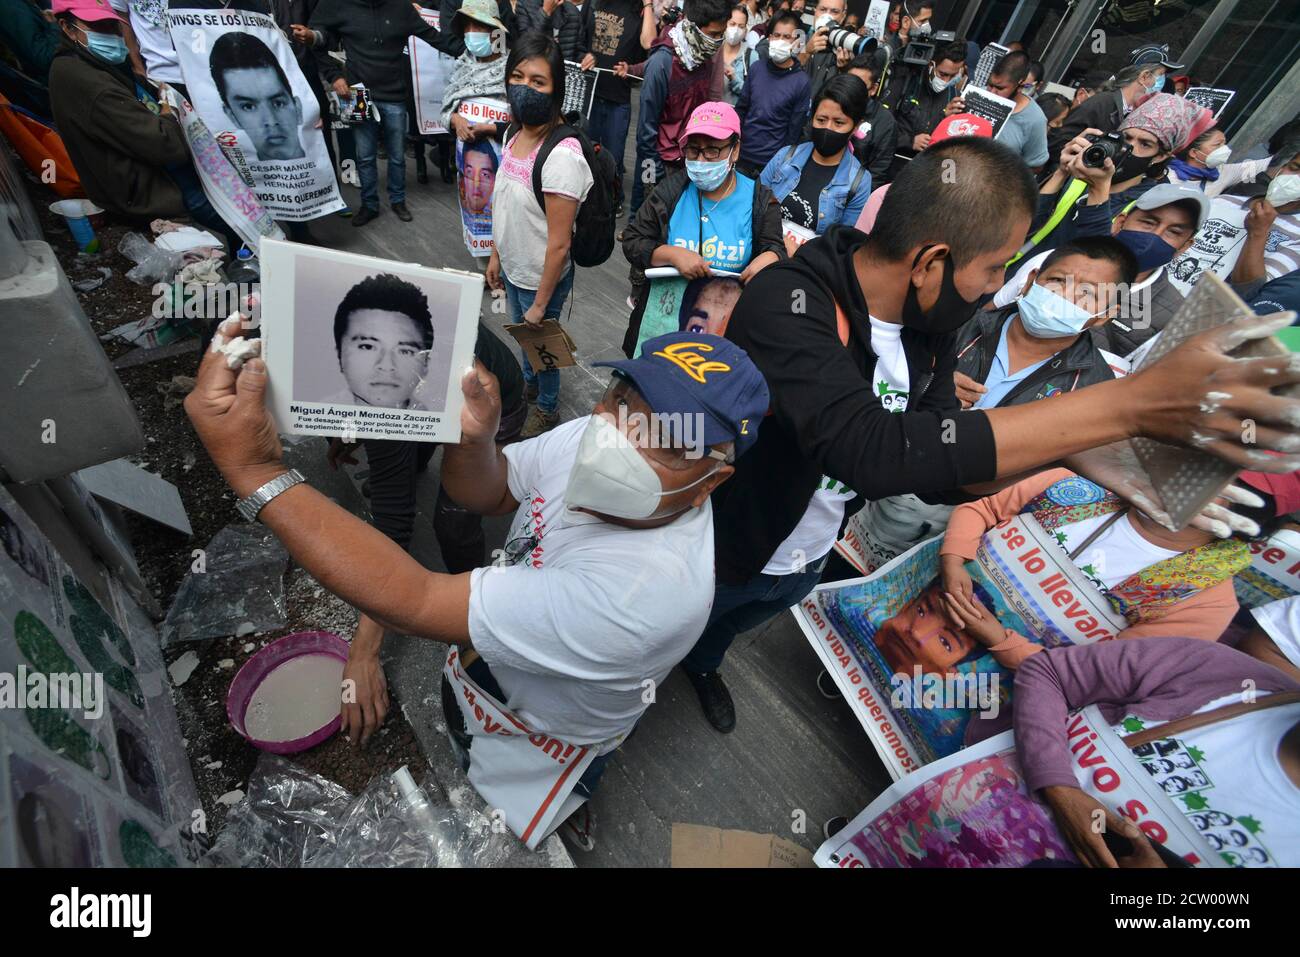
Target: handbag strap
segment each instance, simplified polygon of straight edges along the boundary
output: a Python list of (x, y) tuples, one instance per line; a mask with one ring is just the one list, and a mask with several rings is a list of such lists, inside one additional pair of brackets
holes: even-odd
[(1251, 703), (1242, 702), (1222, 706), (1208, 711), (1190, 715), (1123, 737), (1122, 741), (1126, 747), (1132, 749), (1151, 742), (1169, 737), (1216, 722), (1229, 720), (1240, 715), (1300, 702), (1300, 692), (1272, 693)]

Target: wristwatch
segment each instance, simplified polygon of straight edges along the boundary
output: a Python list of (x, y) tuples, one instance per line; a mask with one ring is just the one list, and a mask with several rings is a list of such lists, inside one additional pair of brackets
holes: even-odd
[(265, 483), (248, 496), (240, 500), (236, 506), (242, 517), (251, 522), (256, 520), (261, 510), (273, 499), (295, 485), (305, 482), (304, 476), (296, 469), (290, 470)]

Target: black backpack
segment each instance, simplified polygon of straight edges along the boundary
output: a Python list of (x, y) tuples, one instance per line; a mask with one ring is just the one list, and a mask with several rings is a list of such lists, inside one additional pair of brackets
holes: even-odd
[(599, 266), (608, 260), (615, 246), (616, 221), (615, 216), (615, 191), (616, 169), (613, 158), (601, 145), (593, 143), (584, 132), (562, 123), (550, 133), (540, 149), (533, 168), (533, 187), (536, 200), (545, 212), (546, 206), (542, 185), (542, 170), (551, 152), (561, 140), (572, 137), (578, 140), (593, 177), (593, 185), (577, 211), (570, 255), (575, 265), (585, 267)]

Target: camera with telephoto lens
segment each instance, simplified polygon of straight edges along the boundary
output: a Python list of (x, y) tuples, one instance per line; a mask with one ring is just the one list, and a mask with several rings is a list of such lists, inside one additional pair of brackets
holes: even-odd
[(856, 56), (874, 49), (877, 42), (875, 38), (862, 36), (849, 29), (840, 27), (831, 27), (827, 33), (828, 49), (843, 49)]
[(1103, 168), (1108, 157), (1117, 168), (1131, 155), (1132, 149), (1122, 134), (1116, 131), (1103, 134), (1084, 134), (1091, 144), (1082, 153), (1081, 160), (1083, 165), (1090, 168)]

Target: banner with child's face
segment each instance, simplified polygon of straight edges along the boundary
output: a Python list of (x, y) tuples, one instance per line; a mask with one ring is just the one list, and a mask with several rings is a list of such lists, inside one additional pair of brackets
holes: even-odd
[[(455, 152), (459, 200), (464, 240), (467, 250), (475, 257), (489, 257), (494, 247), (493, 238), (492, 197), (501, 159), (501, 147), (492, 138), (482, 138), (468, 142), (457, 139)], [(475, 117), (471, 122), (486, 122)], [(469, 115), (462, 109), (462, 115)]]
[(634, 355), (639, 355), (642, 345), (650, 339), (672, 332), (684, 331), (698, 334), (725, 335), (731, 314), (743, 288), (737, 277), (709, 276), (692, 280), (681, 278), (659, 278), (650, 281), (649, 296), (643, 316)]
[(308, 221), (345, 208), (325, 145), (316, 97), (294, 56), (288, 41), (271, 16), (247, 10), (179, 9), (173, 6), (168, 12), (169, 27), (191, 103), (219, 143), (229, 161), (257, 196), (258, 202), (277, 220)]
[[(972, 722), (990, 721), (989, 730), (1008, 726), (1014, 672), (1000, 665), (982, 643), (952, 620), (946, 609), (938, 557), (943, 538), (934, 538), (905, 552), (868, 577), (819, 587), (793, 611), (895, 779), (960, 749), (973, 731)], [(1031, 515), (1018, 515), (986, 532), (974, 561), (965, 563), (977, 599), (1002, 625), (1045, 647), (1088, 643), (1115, 637), (1125, 625), (1102, 594)]]

